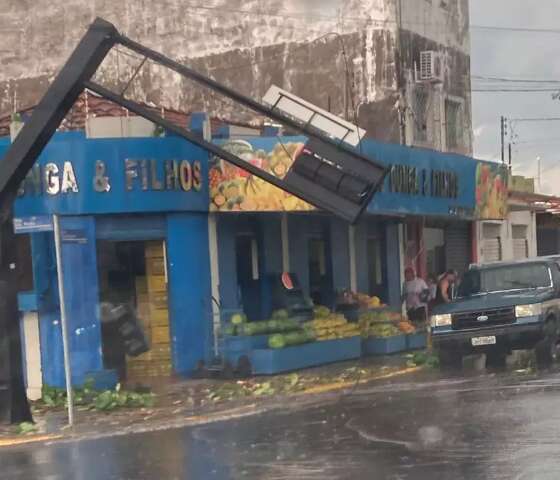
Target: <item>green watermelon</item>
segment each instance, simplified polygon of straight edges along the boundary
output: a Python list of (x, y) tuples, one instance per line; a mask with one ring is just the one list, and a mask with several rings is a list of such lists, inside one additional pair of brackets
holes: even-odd
[(232, 336), (236, 336), (237, 334), (237, 326), (235, 325), (226, 325), (223, 331), (224, 335)]
[(269, 347), (273, 349), (277, 349), (284, 348), (286, 345), (284, 337), (282, 334), (274, 334), (269, 337), (268, 342)]
[(272, 319), (279, 320), (287, 319), (289, 316), (289, 314), (287, 310), (285, 309), (281, 309), (274, 311), (272, 314)]
[(330, 311), (327, 307), (319, 305), (319, 306), (314, 307), (313, 312), (315, 318), (325, 318), (329, 316), (331, 312)]
[(237, 325), (244, 323), (246, 323), (247, 319), (246, 315), (242, 313), (237, 313), (233, 314), (230, 320), (232, 324)]

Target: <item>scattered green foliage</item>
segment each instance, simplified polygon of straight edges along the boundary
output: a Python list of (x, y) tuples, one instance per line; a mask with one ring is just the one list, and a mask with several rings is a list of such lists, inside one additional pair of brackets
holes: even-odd
[(23, 422), (18, 425), (17, 429), (17, 433), (20, 434), (26, 434), (31, 433), (37, 431), (37, 427), (34, 423), (30, 422)]
[(435, 368), (439, 367), (439, 358), (434, 354), (430, 352), (426, 351), (420, 351), (413, 353), (407, 363), (408, 366), (425, 366), (431, 368)]
[[(113, 410), (117, 408), (150, 408), (154, 406), (155, 400), (155, 396), (151, 393), (139, 393), (122, 390), (120, 384), (113, 390), (108, 390), (100, 391), (93, 388), (94, 384), (93, 380), (88, 379), (81, 388), (73, 389), (73, 395), (74, 405), (102, 411), (106, 411)], [(65, 389), (48, 386), (43, 387), (41, 402), (46, 406), (53, 408), (64, 407), (67, 403), (67, 394)]]

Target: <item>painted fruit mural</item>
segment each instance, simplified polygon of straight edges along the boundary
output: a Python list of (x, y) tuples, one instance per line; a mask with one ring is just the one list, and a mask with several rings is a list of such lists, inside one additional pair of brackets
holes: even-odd
[(506, 217), (508, 212), (508, 176), (507, 169), (500, 164), (486, 163), (481, 162), (477, 165), (476, 176), (476, 199), (477, 217), (481, 219), (502, 219)]
[[(314, 207), (302, 200), (289, 194), (244, 170), (224, 161), (220, 158), (214, 157), (211, 162), (209, 173), (210, 195), (210, 211), (311, 211)], [(304, 144), (297, 142), (276, 143), (270, 151), (255, 148), (248, 141), (237, 139), (226, 143), (221, 147), (245, 160), (281, 179), (285, 176), (298, 152), (303, 148)]]

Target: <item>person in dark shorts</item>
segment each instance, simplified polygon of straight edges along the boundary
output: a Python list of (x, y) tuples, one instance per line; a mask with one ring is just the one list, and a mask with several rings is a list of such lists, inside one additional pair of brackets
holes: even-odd
[(451, 302), (452, 298), (452, 294), (454, 286), (457, 280), (458, 275), (456, 271), (451, 269), (446, 272), (439, 278), (437, 287), (436, 296), (434, 304), (437, 305)]

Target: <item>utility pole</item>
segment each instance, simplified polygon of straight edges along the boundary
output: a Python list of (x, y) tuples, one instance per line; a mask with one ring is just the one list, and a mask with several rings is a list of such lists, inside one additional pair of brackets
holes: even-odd
[(22, 360), (22, 351), (17, 297), (18, 279), (20, 268), (16, 249), (17, 241), (14, 233), (11, 212), (10, 213), (12, 199), (6, 201), (8, 205), (0, 211), (0, 423), (18, 423), (26, 421), (32, 421), (32, 418), (25, 390)]
[(511, 142), (509, 142), (508, 145), (508, 166), (510, 174), (511, 174), (512, 170), (512, 149)]
[(502, 116), (500, 118), (500, 122), (501, 144), (501, 160), (503, 164), (505, 161), (505, 138), (507, 134), (507, 121), (506, 117)]
[(537, 177), (538, 183), (537, 181), (538, 186), (539, 194), (541, 190), (541, 158), (539, 155), (537, 158)]

